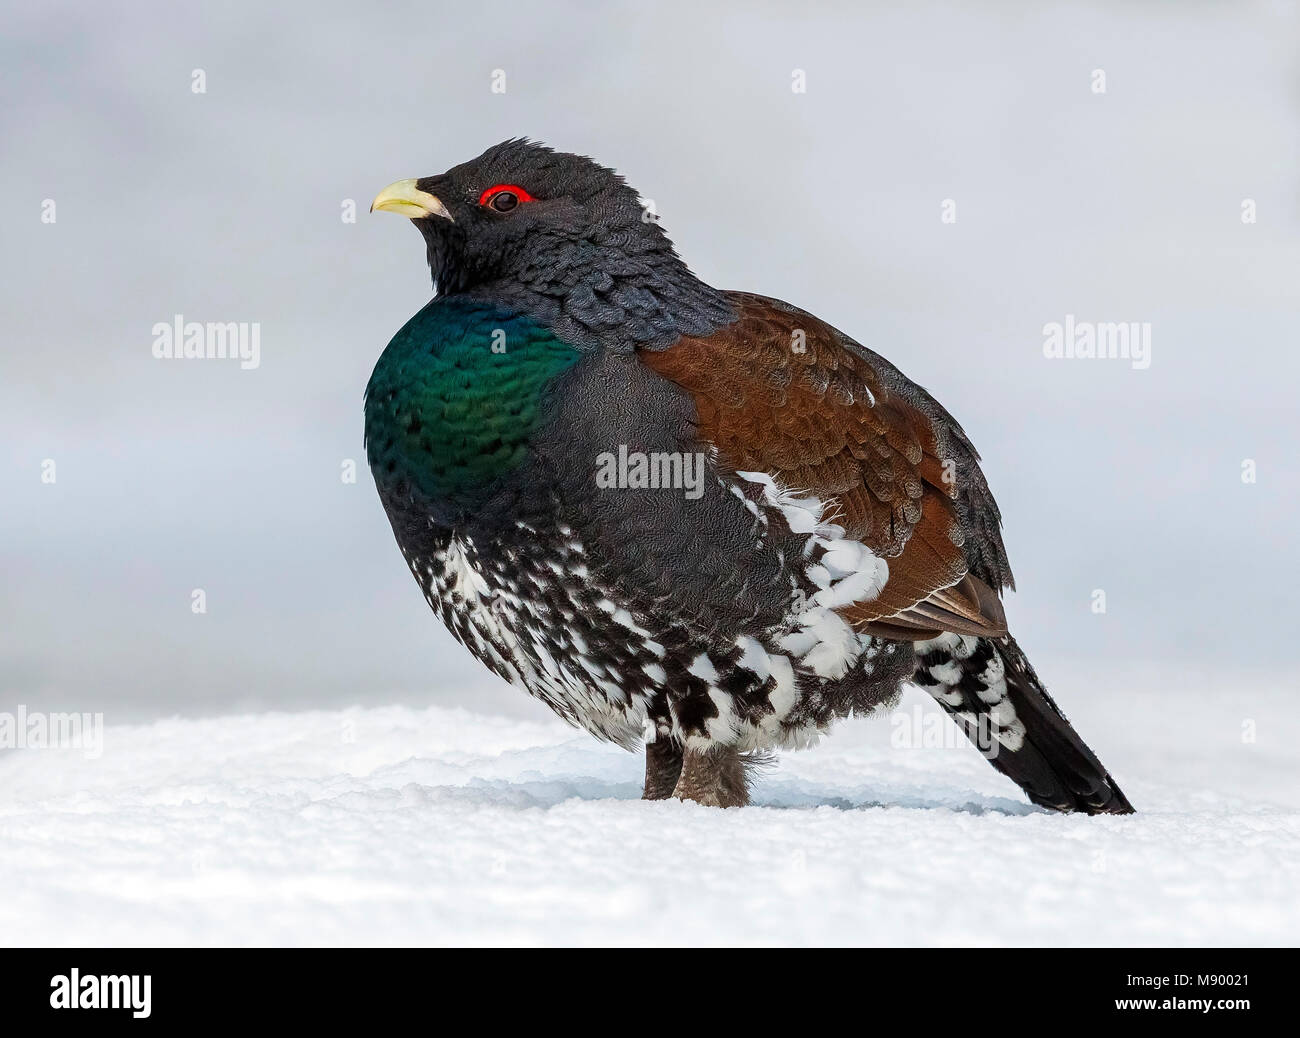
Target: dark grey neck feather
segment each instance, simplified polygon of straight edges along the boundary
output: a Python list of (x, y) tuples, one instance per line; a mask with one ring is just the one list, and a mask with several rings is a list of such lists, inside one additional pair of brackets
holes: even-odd
[(483, 278), (443, 263), (436, 267), (432, 248), (430, 258), (436, 281), (444, 294), (479, 299), (531, 317), (554, 330), (564, 340), (585, 349), (604, 348), (626, 352), (637, 348), (664, 349), (684, 335), (705, 336), (736, 320), (737, 315), (723, 294), (694, 276), (664, 235), (613, 231), (605, 241), (593, 242), (550, 231), (533, 235), (526, 254), (501, 272)]

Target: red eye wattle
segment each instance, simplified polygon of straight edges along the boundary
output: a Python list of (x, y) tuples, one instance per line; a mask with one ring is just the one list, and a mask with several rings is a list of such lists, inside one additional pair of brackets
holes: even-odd
[(482, 193), (479, 200), (480, 206), (489, 206), (499, 212), (509, 212), (522, 203), (536, 200), (527, 191), (517, 185), (507, 184), (501, 184), (489, 188)]

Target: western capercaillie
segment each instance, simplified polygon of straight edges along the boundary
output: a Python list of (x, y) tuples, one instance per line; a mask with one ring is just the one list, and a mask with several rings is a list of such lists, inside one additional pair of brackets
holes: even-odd
[(1044, 807), (1095, 813), (1133, 810), (1115, 782), (1059, 712), (1007, 630), (999, 593), (1012, 585), (997, 509), (969, 440), (947, 411), (890, 363), (814, 316), (772, 298), (714, 289), (693, 275), (630, 187), (615, 173), (585, 158), (512, 139), (439, 176), (394, 183), (371, 207), (409, 216), (425, 240), (437, 296), (398, 332), (377, 363), (366, 392), (365, 429), (369, 464), (402, 553), (429, 603), (456, 637), (492, 670), (593, 734), (630, 748), (647, 741), (646, 797), (677, 796), (723, 807), (747, 802), (746, 763), (752, 751), (807, 745), (842, 717), (892, 703), (907, 680), (928, 690), (998, 768)]

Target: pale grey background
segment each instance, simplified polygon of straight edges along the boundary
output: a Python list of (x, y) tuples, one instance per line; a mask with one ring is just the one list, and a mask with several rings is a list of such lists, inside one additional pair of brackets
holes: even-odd
[[(509, 136), (526, 135), (615, 164), (656, 206), (682, 253), (706, 280), (792, 300), (880, 350), (944, 401), (975, 439), (1006, 517), (1006, 538), (1021, 588), (1008, 615), (1050, 686), (1119, 682), (1170, 702), (1192, 681), (1233, 698), (1298, 682), (1294, 665), (1297, 345), (1300, 340), (1300, 20), (1295, 3), (1010, 5), (427, 3), (394, 6), (4, 3), (0, 110), (3, 342), (0, 376), (0, 705), (107, 711), (110, 718), (400, 701), (541, 710), (482, 672), (431, 616), (397, 552), (365, 467), (356, 486), (339, 482), (341, 459), (361, 462), (361, 390), (385, 341), (430, 294), (421, 241), (399, 218), (364, 214), (372, 194), (395, 178), (436, 173)], [(261, 322), (263, 366), (153, 360), (150, 327), (178, 312), (193, 320)], [(1041, 326), (1070, 312), (1082, 320), (1152, 322), (1153, 366), (1043, 359)], [(1257, 459), (1259, 484), (1242, 485), (1241, 459)], [(1242, 199), (1258, 201), (1258, 225), (1241, 224)], [(190, 613), (194, 587), (208, 592), (208, 615)], [(39, 482), (43, 458), (57, 460), (57, 485)], [(58, 224), (40, 223), (42, 199), (57, 200)], [(1107, 615), (1089, 611), (1093, 588), (1108, 592)], [(942, 199), (957, 200), (957, 224), (940, 223)], [(358, 223), (339, 220), (344, 198), (358, 201)], [(207, 95), (190, 92), (193, 68), (206, 70)], [(1094, 67), (1109, 77), (1104, 97), (1089, 90)], [(790, 91), (793, 69), (806, 70), (807, 94)], [(507, 93), (489, 92), (496, 68), (507, 71)]]

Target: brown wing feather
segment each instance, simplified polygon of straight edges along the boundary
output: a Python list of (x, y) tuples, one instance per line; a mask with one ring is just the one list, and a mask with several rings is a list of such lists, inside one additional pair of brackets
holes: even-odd
[(855, 352), (835, 329), (812, 316), (763, 298), (735, 293), (730, 296), (740, 320), (705, 338), (684, 338), (668, 349), (641, 352), (640, 358), (656, 372), (687, 389), (696, 401), (699, 433), (735, 470), (768, 472), (790, 487), (834, 501), (835, 522), (889, 562), (889, 579), (877, 598), (841, 611), (857, 627), (895, 638), (927, 638), (944, 631), (983, 635), (1003, 634), (1007, 627), (998, 594), (971, 572), (963, 547), (966, 538), (955, 504), (962, 492), (930, 416), (889, 387), (865, 352)]

